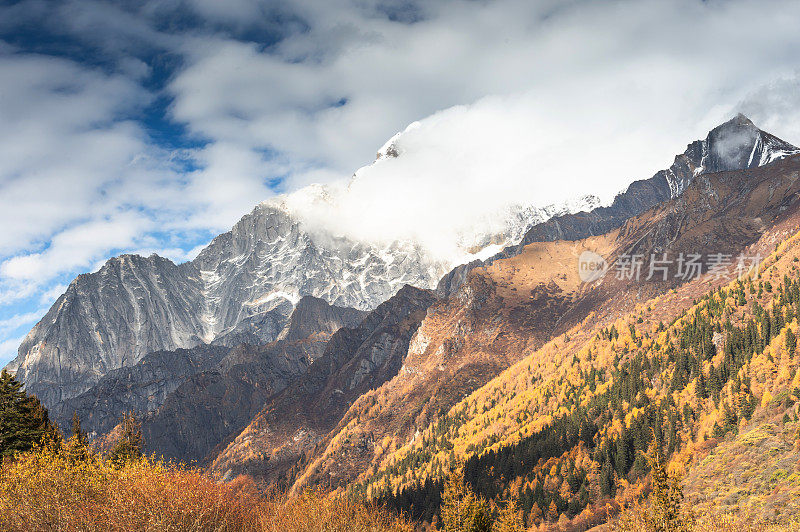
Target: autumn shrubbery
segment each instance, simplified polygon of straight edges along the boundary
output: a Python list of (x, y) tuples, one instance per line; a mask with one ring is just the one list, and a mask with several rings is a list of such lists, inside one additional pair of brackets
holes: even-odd
[(394, 518), (382, 509), (317, 492), (308, 492), (292, 499), (265, 496), (258, 491), (252, 479), (243, 476), (226, 483), (218, 482), (203, 471), (143, 456), (141, 426), (133, 413), (125, 414), (114, 442), (102, 453), (90, 447), (77, 415), (73, 417), (72, 436), (65, 441), (37, 399), (24, 391), (20, 382), (5, 370), (0, 373), (0, 529), (4, 532), (177, 531), (340, 532), (397, 532), (413, 529), (406, 522)]
[(612, 522), (612, 529), (617, 532), (800, 532), (800, 519), (796, 518), (787, 523), (770, 523), (759, 521), (746, 513), (722, 515), (696, 515), (691, 508), (683, 504), (683, 493), (680, 476), (669, 474), (658, 453), (651, 453), (647, 458), (651, 471), (651, 492), (647, 500), (636, 504), (626, 510)]
[(620, 532), (800, 532), (800, 522), (797, 518), (787, 523), (771, 523), (763, 521), (748, 515), (727, 514), (700, 516), (684, 524), (680, 528), (665, 526), (654, 526), (651, 510), (647, 503), (643, 503), (626, 510), (614, 524), (613, 530)]
[(290, 500), (262, 496), (251, 481), (243, 476), (229, 483), (219, 483), (201, 471), (142, 457), (119, 461), (90, 452), (80, 457), (71, 442), (52, 441), (4, 461), (0, 475), (0, 529), (11, 531), (219, 531), (390, 531), (411, 529), (380, 510), (343, 499), (310, 492)]

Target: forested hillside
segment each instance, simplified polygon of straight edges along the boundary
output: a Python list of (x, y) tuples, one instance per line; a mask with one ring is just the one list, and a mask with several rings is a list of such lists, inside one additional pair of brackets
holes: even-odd
[(670, 470), (685, 476), (687, 500), (707, 511), (745, 510), (762, 519), (782, 519), (798, 511), (800, 488), (797, 459), (798, 417), (796, 402), (800, 396), (800, 354), (796, 354), (800, 300), (800, 238), (795, 221), (786, 220), (749, 249), (749, 253), (765, 252), (760, 271), (751, 271), (731, 282), (706, 276), (639, 305), (635, 312), (596, 324), (590, 319), (542, 347), (453, 407), (411, 442), (393, 453), (380, 469), (352, 488), (425, 520), (436, 519), (443, 480), (459, 460), (466, 459), (465, 478), (475, 491), (500, 507), (510, 500), (517, 501), (527, 526), (556, 524), (577, 530), (602, 522), (647, 491), (649, 466), (644, 454), (653, 449), (669, 459)]

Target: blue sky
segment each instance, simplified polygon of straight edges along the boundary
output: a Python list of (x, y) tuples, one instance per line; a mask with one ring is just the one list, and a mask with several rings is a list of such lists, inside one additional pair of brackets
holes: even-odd
[(759, 125), (791, 142), (800, 143), (798, 3), (786, 1), (521, 1), (264, 0), (60, 1), (25, 0), (0, 4), (0, 365), (12, 358), (21, 339), (77, 274), (94, 270), (108, 258), (122, 252), (157, 253), (177, 261), (190, 260), (201, 247), (264, 199), (315, 182), (340, 182), (373, 160), (378, 147), (413, 121), (422, 121), (409, 142), (423, 154), (402, 170), (379, 175), (359, 203), (391, 229), (408, 223), (407, 234), (433, 232), (470, 212), (527, 194), (544, 202), (580, 191), (608, 194), (671, 163), (670, 156), (735, 112), (744, 111)]

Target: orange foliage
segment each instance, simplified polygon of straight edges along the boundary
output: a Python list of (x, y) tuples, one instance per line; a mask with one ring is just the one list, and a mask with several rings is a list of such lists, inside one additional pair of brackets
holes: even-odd
[(86, 460), (76, 460), (59, 444), (49, 444), (5, 462), (0, 470), (0, 529), (11, 532), (55, 530), (64, 531), (265, 531), (380, 531), (409, 530), (408, 525), (393, 519), (385, 511), (359, 504), (343, 498), (329, 497), (312, 491), (289, 500), (262, 496), (249, 477), (239, 477), (228, 483), (217, 482), (202, 471), (144, 458), (119, 465), (92, 453)]

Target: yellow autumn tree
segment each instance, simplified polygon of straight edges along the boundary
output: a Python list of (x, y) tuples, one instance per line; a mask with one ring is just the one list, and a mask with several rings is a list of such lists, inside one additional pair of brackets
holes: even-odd
[(492, 532), (523, 532), (525, 529), (520, 510), (517, 503), (513, 498), (507, 502), (505, 507), (501, 510), (492, 528)]
[(487, 503), (483, 498), (475, 495), (465, 483), (463, 463), (459, 463), (451, 472), (445, 484), (444, 491), (442, 496), (441, 513), (443, 528), (444, 532), (489, 532), (492, 526)]

